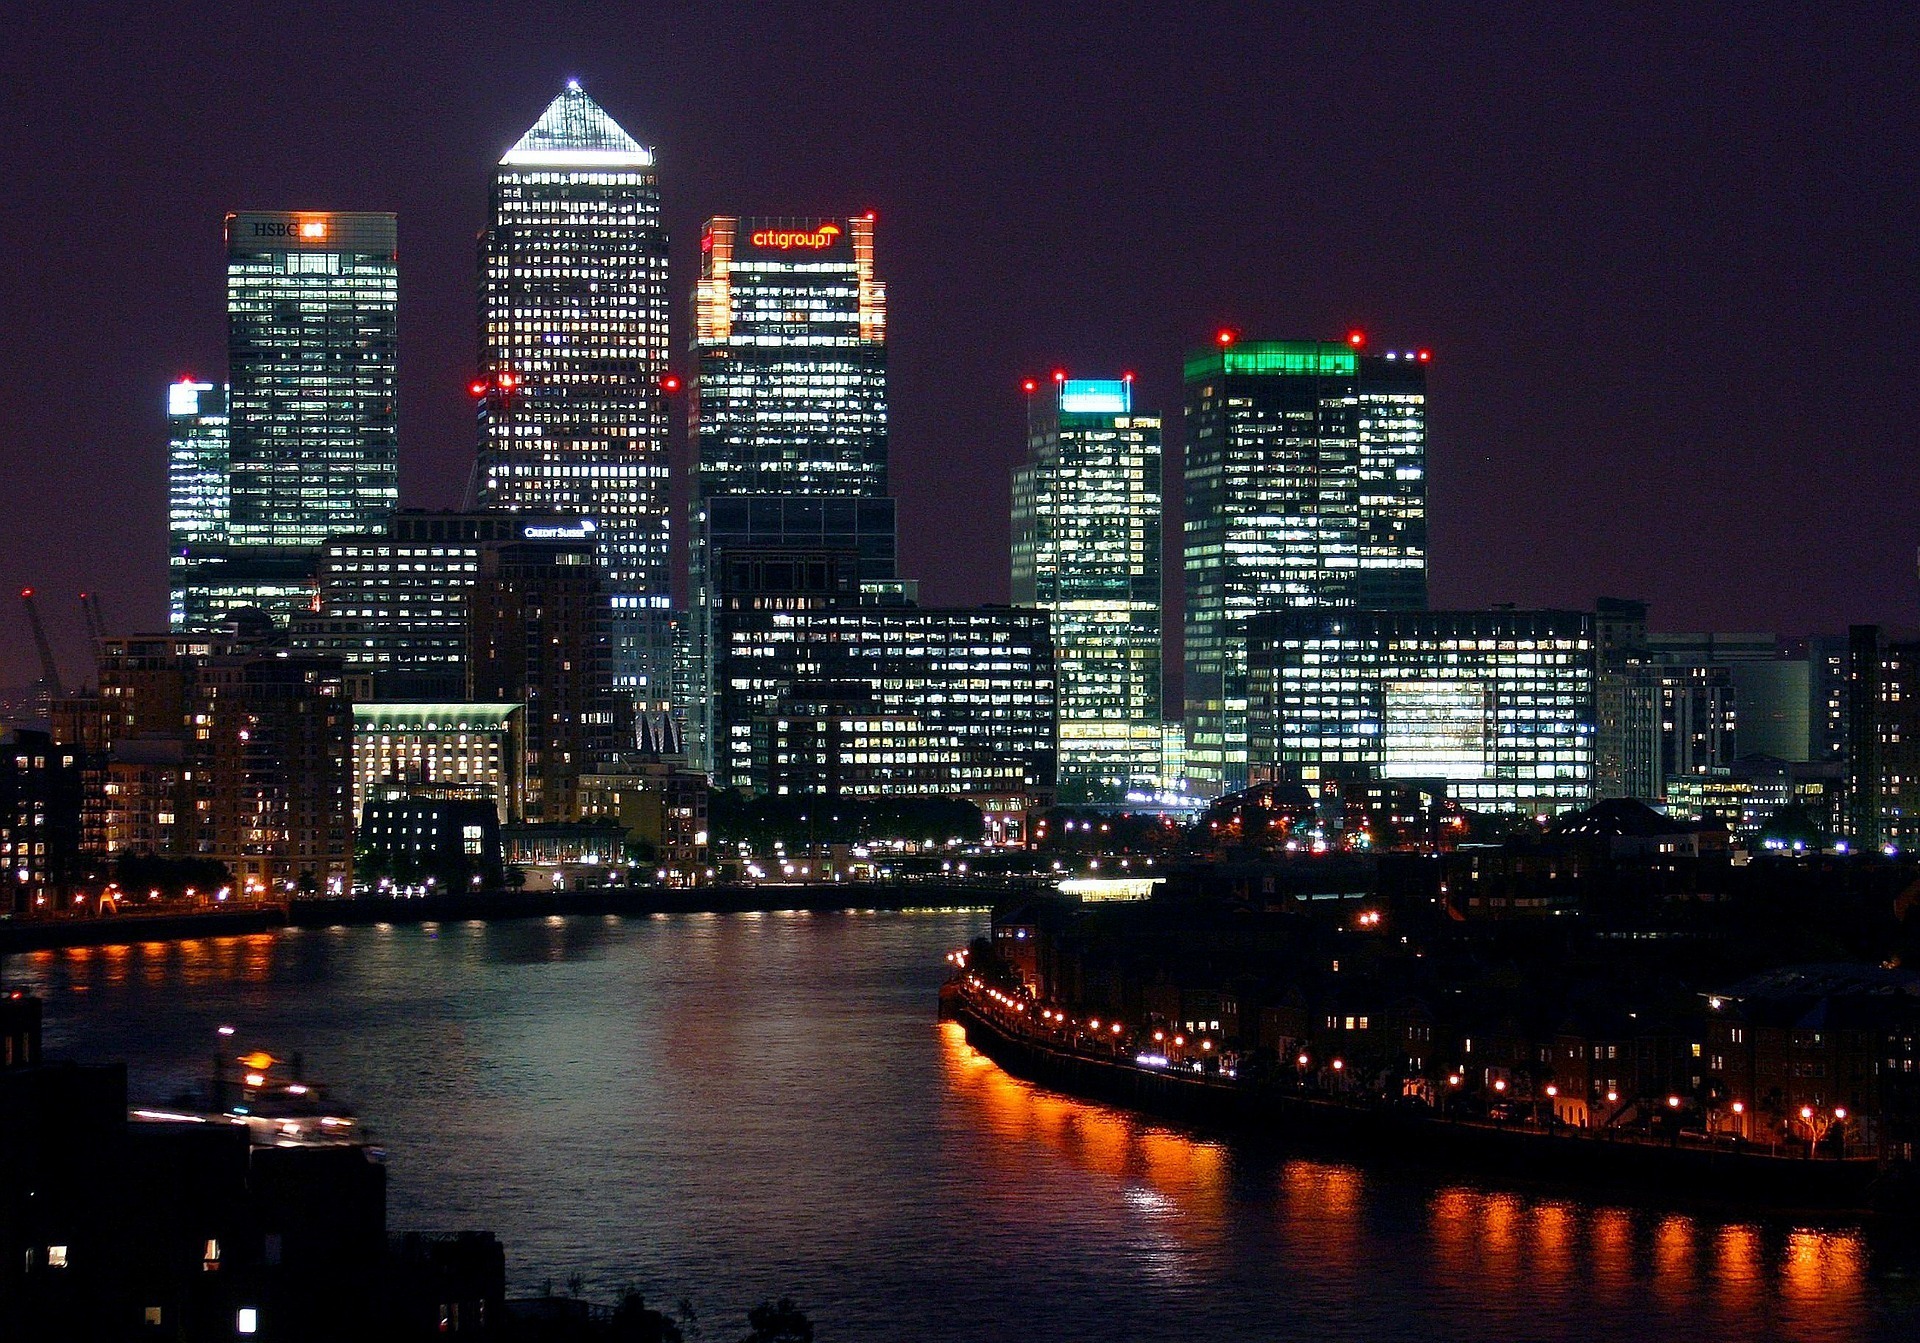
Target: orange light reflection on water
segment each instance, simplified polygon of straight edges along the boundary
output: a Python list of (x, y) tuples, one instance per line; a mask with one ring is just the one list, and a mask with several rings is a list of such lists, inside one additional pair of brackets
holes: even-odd
[[(1636, 1311), (1732, 1337), (1791, 1322), (1796, 1337), (1841, 1339), (1856, 1336), (1869, 1316), (1867, 1250), (1860, 1230), (1798, 1231), (1459, 1185), (1439, 1187), (1424, 1199), (1423, 1255), (1409, 1262), (1405, 1237), (1379, 1226), (1380, 1214), (1409, 1192), (1347, 1165), (1274, 1156), (1270, 1216), (1261, 1219), (1274, 1243), (1274, 1270), (1326, 1287), (1360, 1282), (1398, 1255), (1391, 1271), (1426, 1281), (1433, 1298), (1464, 1321), (1482, 1312), (1506, 1317), (1505, 1328), (1525, 1328), (1529, 1311), (1560, 1320)], [(1228, 1175), (1238, 1149), (1155, 1126), (1103, 1105), (1072, 1100), (1014, 1079), (969, 1046), (959, 1026), (943, 1025), (943, 1056), (950, 1090), (971, 1108), (970, 1122), (999, 1139), (1052, 1152), (1079, 1174), (1103, 1180), (1141, 1182), (1178, 1208), (1173, 1224), (1187, 1244), (1229, 1245), (1264, 1198), (1261, 1189), (1230, 1191)], [(1032, 1152), (1009, 1151), (1009, 1168), (1031, 1169)]]

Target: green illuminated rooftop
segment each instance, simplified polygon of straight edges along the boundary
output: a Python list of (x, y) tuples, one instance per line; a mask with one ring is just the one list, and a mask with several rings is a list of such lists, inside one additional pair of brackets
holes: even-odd
[(1185, 379), (1190, 382), (1219, 374), (1290, 375), (1351, 375), (1356, 372), (1358, 355), (1354, 349), (1343, 343), (1300, 341), (1248, 341), (1191, 353), (1185, 361)]

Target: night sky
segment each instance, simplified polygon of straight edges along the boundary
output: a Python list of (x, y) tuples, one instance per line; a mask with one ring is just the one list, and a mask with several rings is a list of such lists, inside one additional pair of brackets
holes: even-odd
[(1020, 375), (1061, 366), (1086, 377), (1136, 371), (1139, 407), (1167, 414), (1170, 461), (1177, 461), (1180, 354), (1226, 323), (1253, 337), (1333, 339), (1359, 325), (1378, 348), (1429, 345), (1434, 604), (1586, 605), (1599, 593), (1650, 598), (1656, 628), (1835, 630), (1850, 621), (1912, 622), (1920, 522), (1915, 405), (1920, 26), (1916, 6), (1660, 6), (1633, 20), (1563, 6), (1511, 7), (1506, 22), (1467, 26), (1448, 5), (707, 4), (23, 5), (0, 44), (0, 371), (3, 375), (0, 684), (28, 682), (36, 670), (12, 589), (39, 586), (72, 680), (80, 680), (79, 588), (103, 590), (110, 629), (164, 626), (165, 382), (224, 374), (222, 215), (233, 208), (388, 209), (400, 214), (402, 496), (408, 506), (456, 505), (473, 454), (474, 260), (490, 168), (571, 76), (659, 156), (673, 250), (675, 349), (684, 350), (700, 220), (713, 213), (879, 212), (878, 266), (889, 287), (894, 472), (905, 570), (934, 602), (1006, 599), (1007, 471), (1023, 451)]

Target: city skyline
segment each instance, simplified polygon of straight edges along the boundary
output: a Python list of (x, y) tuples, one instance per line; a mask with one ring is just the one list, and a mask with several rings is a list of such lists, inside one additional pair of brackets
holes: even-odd
[[(1121, 15), (1079, 49), (1052, 19), (996, 35), (988, 22), (934, 14), (917, 30), (879, 30), (867, 52), (887, 116), (854, 120), (842, 94), (805, 87), (819, 121), (866, 132), (838, 139), (794, 127), (811, 38), (792, 11), (769, 11), (751, 63), (730, 39), (670, 32), (647, 50), (563, 21), (511, 54), (411, 27), (412, 49), (328, 73), (296, 58), (158, 38), (144, 72), (108, 54), (77, 65), (47, 58), (60, 26), (28, 30), (16, 50), (17, 152), (72, 161), (89, 194), (34, 176), (5, 230), (14, 245), (45, 235), (48, 264), (4, 282), (21, 324), (5, 344), (6, 370), (24, 399), (3, 457), (28, 487), (20, 524), (0, 549), (11, 578), (42, 588), (64, 662), (78, 665), (81, 625), (57, 594), (103, 589), (114, 629), (163, 626), (166, 577), (134, 561), (164, 535), (166, 430), (153, 389), (186, 373), (219, 382), (219, 247), (197, 244), (227, 211), (276, 204), (398, 211), (409, 258), (401, 300), (402, 503), (451, 507), (470, 466), (472, 239), (484, 217), (487, 169), (571, 74), (660, 155), (673, 276), (688, 278), (699, 218), (758, 202), (882, 216), (892, 305), (894, 455), (905, 573), (923, 576), (936, 603), (1005, 598), (1005, 473), (1022, 451), (1020, 375), (1047, 370), (1137, 369), (1142, 410), (1163, 415), (1178, 458), (1178, 356), (1221, 323), (1261, 336), (1334, 338), (1351, 326), (1433, 347), (1433, 605), (1583, 605), (1604, 591), (1650, 598), (1656, 628), (1835, 630), (1851, 620), (1909, 618), (1914, 525), (1892, 392), (1903, 287), (1870, 280), (1912, 180), (1870, 171), (1910, 111), (1883, 102), (1869, 43), (1848, 44), (1849, 124), (1824, 92), (1835, 34), (1816, 30), (1792, 52), (1732, 43), (1682, 89), (1683, 45), (1600, 31), (1576, 52), (1550, 20), (1500, 39), (1464, 32), (1426, 55), (1414, 30), (1379, 35), (1380, 56), (1320, 120), (1321, 144), (1296, 148), (1277, 129), (1361, 69), (1359, 37), (1311, 28), (1302, 34), (1303, 91), (1269, 101), (1274, 34), (1249, 21), (1229, 51), (1141, 15)], [(1097, 97), (1079, 87), (1049, 114), (1024, 97), (1002, 111), (993, 61), (1077, 68), (1168, 40), (1209, 63), (1148, 89), (1126, 72)], [(1507, 66), (1542, 55), (1571, 95), (1430, 90), (1418, 77), (1477, 52)], [(1213, 152), (1174, 202), (1140, 185), (1171, 162), (1206, 90)], [(82, 205), (151, 223), (87, 245), (92, 288), (76, 279)], [(1338, 208), (1300, 205), (1286, 172), (1347, 188)], [(0, 680), (31, 680), (31, 650), (14, 638)], [(1844, 559), (1808, 564), (1843, 522), (1855, 529)], [(127, 85), (92, 123), (74, 111), (111, 81)], [(678, 280), (669, 294), (676, 367), (688, 322)], [(1369, 160), (1350, 151), (1392, 124), (1406, 130)], [(110, 182), (83, 171), (103, 151), (128, 163)], [(1102, 155), (1125, 144), (1144, 162), (1116, 176)], [(1837, 429), (1824, 409), (1836, 386), (1854, 413)], [(311, 97), (337, 74), (359, 99)], [(251, 117), (235, 101), (285, 86)], [(416, 61), (446, 65), (414, 88)]]

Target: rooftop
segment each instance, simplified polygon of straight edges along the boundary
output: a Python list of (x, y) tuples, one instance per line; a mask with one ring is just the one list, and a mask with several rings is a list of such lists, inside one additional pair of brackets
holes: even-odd
[(572, 81), (501, 160), (503, 167), (646, 167), (655, 164), (654, 151), (639, 144), (583, 91), (577, 81)]

